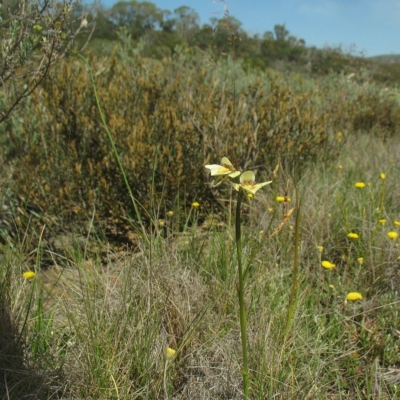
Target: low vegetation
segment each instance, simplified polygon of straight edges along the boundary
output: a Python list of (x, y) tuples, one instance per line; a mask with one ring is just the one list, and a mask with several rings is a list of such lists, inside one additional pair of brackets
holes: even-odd
[[(251, 65), (246, 57), (225, 55), (214, 59), (213, 51), (193, 46), (176, 46), (173, 53), (153, 58), (135, 37), (121, 30), (108, 55), (88, 51), (86, 63), (70, 49), (70, 57), (60, 63), (13, 115), (0, 125), (1, 161), (5, 168), (0, 181), (0, 372), (0, 396), (5, 399), (244, 399), (243, 371), (248, 368), (248, 390), (250, 399), (397, 399), (400, 395), (399, 321), (400, 213), (400, 108), (398, 87), (375, 78), (376, 69), (310, 74), (292, 68), (274, 69)], [(256, 181), (265, 185), (253, 196), (244, 196), (241, 211), (241, 258), (247, 274), (240, 280), (235, 240), (235, 213), (239, 174), (232, 173), (232, 184), (212, 185), (221, 158), (226, 156), (239, 171), (256, 171)], [(248, 362), (243, 369), (242, 319), (246, 319)]]

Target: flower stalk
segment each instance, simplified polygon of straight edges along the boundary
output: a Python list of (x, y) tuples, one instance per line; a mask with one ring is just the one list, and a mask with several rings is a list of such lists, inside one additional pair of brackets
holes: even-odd
[[(245, 287), (245, 283), (247, 268), (243, 265), (242, 254), (241, 216), (241, 205), (244, 197), (250, 199), (254, 198), (257, 191), (263, 187), (271, 183), (272, 181), (257, 183), (255, 181), (255, 174), (252, 170), (241, 173), (235, 169), (228, 158), (223, 157), (221, 161), (221, 165), (217, 164), (206, 165), (205, 167), (211, 171), (211, 176), (216, 178), (212, 185), (213, 187), (217, 186), (223, 181), (228, 180), (233, 188), (237, 191), (237, 198), (235, 218), (235, 237), (237, 254), (238, 268), (238, 282), (237, 287), (239, 306), (239, 311), (240, 327), (242, 348), (243, 366), (242, 370), (243, 382), (243, 400), (249, 400), (249, 375), (248, 362), (247, 339), (247, 325), (245, 303), (244, 297)], [(239, 183), (233, 182), (230, 179), (238, 178), (240, 174)]]
[(242, 260), (241, 219), (241, 205), (243, 197), (243, 191), (238, 191), (236, 211), (235, 218), (236, 242), (238, 266), (239, 283), (238, 286), (239, 313), (240, 321), (242, 349), (243, 365), (242, 373), (243, 381), (244, 399), (247, 400), (248, 398), (249, 387), (248, 370), (247, 341), (247, 323), (245, 306), (244, 301), (245, 279), (245, 271), (243, 267)]
[(294, 316), (295, 311), (297, 307), (299, 286), (298, 278), (299, 262), (300, 233), (301, 204), (297, 186), (296, 184), (296, 208), (295, 231), (294, 251), (293, 272), (293, 278), (291, 294), (290, 294), (285, 330), (285, 337), (289, 332), (291, 322)]

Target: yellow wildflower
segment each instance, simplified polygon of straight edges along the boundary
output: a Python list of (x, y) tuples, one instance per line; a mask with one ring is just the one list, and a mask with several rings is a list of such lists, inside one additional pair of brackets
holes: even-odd
[(200, 204), (196, 201), (194, 202), (190, 205), (194, 208), (199, 208)]
[(322, 253), (324, 248), (322, 247), (324, 246), (317, 246), (317, 249), (319, 253)]
[(351, 232), (347, 234), (347, 237), (351, 239), (358, 239), (359, 237), (360, 236), (356, 233), (353, 233)]
[(386, 179), (386, 174), (382, 172), (381, 174), (380, 172), (380, 179), (382, 179), (382, 180)]
[(343, 169), (343, 167), (344, 166), (340, 165), (338, 167), (339, 170)]
[(167, 214), (168, 217), (172, 217), (174, 214), (174, 212), (172, 211), (168, 211)]
[(400, 227), (400, 221), (396, 221), (398, 220), (394, 221), (394, 225), (398, 227)]
[(381, 225), (385, 225), (387, 221), (386, 219), (380, 219), (379, 222)]
[(162, 219), (158, 220), (158, 224), (161, 228), (162, 227), (166, 225), (166, 221)]
[(291, 198), (290, 198), (286, 196), (277, 196), (276, 199), (277, 202), (291, 202)]
[(346, 299), (350, 301), (353, 301), (362, 300), (362, 294), (358, 292), (351, 292), (347, 294)]
[(173, 359), (176, 353), (176, 350), (173, 349), (169, 347), (168, 346), (165, 350), (165, 356), (167, 360), (169, 360)]
[(35, 278), (36, 274), (34, 271), (27, 271), (22, 274), (23, 278), (28, 279), (26, 280), (31, 280), (31, 279)]
[(398, 233), (393, 231), (391, 231), (387, 233), (387, 236), (391, 239), (393, 240), (397, 238), (398, 237)]
[(217, 177), (213, 183), (213, 187), (215, 187), (222, 183), (223, 181), (229, 177), (234, 178), (240, 175), (240, 171), (237, 171), (233, 166), (229, 159), (227, 157), (223, 157), (221, 161), (221, 165), (215, 164), (210, 165), (206, 165), (205, 168), (209, 169), (211, 172), (211, 176), (215, 176)]
[(247, 197), (250, 199), (254, 198), (254, 194), (250, 193), (247, 193)]
[(357, 261), (360, 265), (363, 264), (364, 260), (364, 258), (363, 257), (359, 257), (357, 260)]
[(268, 212), (271, 213), (273, 213), (274, 209), (270, 207), (269, 209), (268, 207)]
[(365, 183), (363, 182), (356, 182), (354, 186), (356, 188), (361, 189), (366, 187)]
[(270, 184), (273, 181), (269, 181), (257, 184), (255, 182), (255, 175), (253, 171), (247, 171), (243, 173), (242, 173), (240, 177), (240, 182), (239, 184), (233, 183), (231, 181), (231, 183), (235, 190), (239, 191), (240, 189), (244, 190), (247, 194), (250, 193), (254, 195), (261, 188), (266, 185)]
[(335, 266), (336, 265), (330, 262), (325, 260), (324, 262), (323, 260), (321, 264), (323, 268), (328, 269), (333, 269)]

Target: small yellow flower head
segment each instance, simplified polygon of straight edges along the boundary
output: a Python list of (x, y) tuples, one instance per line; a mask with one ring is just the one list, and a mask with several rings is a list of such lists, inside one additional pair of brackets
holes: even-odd
[(324, 249), (324, 247), (322, 246), (317, 246), (317, 249), (319, 253), (322, 253)]
[(347, 294), (346, 299), (349, 301), (353, 301), (362, 300), (362, 294), (358, 292), (351, 292)]
[(247, 193), (247, 197), (250, 199), (254, 198), (254, 194), (250, 193)]
[(173, 349), (169, 347), (168, 346), (165, 350), (165, 356), (167, 360), (169, 360), (173, 359), (176, 353), (176, 350)]
[(166, 221), (162, 219), (160, 219), (159, 221), (158, 219), (158, 224), (160, 227), (164, 227), (166, 225)]
[(387, 221), (386, 219), (380, 219), (379, 222), (381, 225), (385, 225)]
[(347, 236), (350, 240), (351, 239), (355, 240), (359, 238), (359, 235), (357, 233), (353, 233), (351, 232), (347, 234)]
[(33, 29), (38, 32), (41, 32), (43, 30), (42, 26), (36, 24), (36, 25), (33, 26)]
[(328, 217), (331, 218), (332, 216), (331, 212), (330, 214), (329, 212)]
[(192, 203), (191, 206), (196, 209), (199, 208), (200, 204), (196, 201)]
[(323, 268), (328, 269), (333, 269), (335, 266), (336, 265), (328, 261), (322, 261), (322, 263), (321, 264)]
[(380, 179), (382, 179), (382, 180), (386, 179), (386, 174), (382, 172), (381, 174), (380, 172)]
[(274, 209), (270, 207), (269, 209), (268, 207), (268, 213), (272, 214), (274, 210)]
[(340, 164), (338, 167), (339, 170), (342, 170), (343, 168), (342, 164), (341, 166)]
[(291, 202), (291, 198), (283, 196), (277, 196), (276, 199), (277, 202)]
[(340, 143), (343, 139), (343, 133), (340, 131), (338, 131), (337, 134), (337, 141)]
[(31, 271), (27, 271), (22, 274), (23, 278), (24, 278), (28, 280), (32, 280), (31, 279), (35, 278), (36, 274), (35, 272)]
[(357, 260), (357, 261), (360, 265), (363, 264), (364, 260), (364, 258), (363, 257), (359, 257)]
[(398, 233), (393, 231), (391, 231), (387, 233), (388, 238), (392, 239), (393, 240), (397, 239), (398, 235)]
[(335, 289), (334, 285), (330, 284), (329, 287), (330, 289), (334, 290)]
[(215, 164), (210, 165), (206, 165), (205, 168), (209, 169), (211, 172), (211, 176), (215, 176), (217, 177), (213, 184), (213, 187), (215, 187), (222, 183), (223, 181), (229, 177), (234, 178), (240, 175), (240, 171), (237, 171), (233, 166), (229, 159), (227, 157), (223, 157), (221, 161), (221, 165)]
[(361, 189), (366, 187), (366, 184), (363, 182), (356, 182), (354, 186), (356, 188)]
[(174, 212), (172, 211), (168, 211), (167, 214), (168, 217), (172, 217), (174, 214)]
[(371, 182), (368, 182), (367, 185), (368, 186), (370, 187), (372, 184)]
[(397, 227), (400, 227), (400, 221), (396, 221), (398, 220), (394, 221), (394, 225)]
[(235, 190), (239, 191), (241, 189), (246, 192), (246, 194), (250, 193), (254, 195), (261, 188), (266, 185), (270, 184), (272, 181), (265, 182), (257, 184), (255, 182), (255, 175), (253, 171), (247, 171), (243, 173), (242, 173), (240, 177), (240, 182), (239, 184), (233, 183), (231, 181), (231, 183)]

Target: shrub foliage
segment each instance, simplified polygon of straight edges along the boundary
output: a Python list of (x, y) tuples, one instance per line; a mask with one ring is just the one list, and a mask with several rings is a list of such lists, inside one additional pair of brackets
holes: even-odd
[[(134, 195), (146, 222), (165, 215), (168, 210), (184, 210), (195, 200), (203, 204), (216, 204), (214, 194), (207, 183), (204, 164), (218, 162), (224, 154), (244, 170), (255, 167), (262, 173), (270, 175), (278, 160), (299, 170), (310, 160), (336, 158), (341, 144), (336, 141), (336, 130), (365, 129), (377, 125), (382, 133), (384, 123), (392, 135), (398, 125), (398, 104), (387, 94), (383, 95), (378, 89), (366, 92), (362, 82), (345, 78), (321, 82), (307, 80), (295, 74), (282, 76), (269, 70), (263, 73), (245, 71), (244, 66), (228, 57), (215, 63), (196, 50), (178, 49), (175, 56), (158, 60), (143, 58), (137, 52), (116, 47), (113, 56), (105, 58), (92, 56), (90, 60), (100, 101)], [(92, 215), (112, 233), (124, 237), (130, 229), (126, 221), (135, 219), (134, 208), (99, 115), (87, 67), (77, 59), (71, 58), (58, 66), (26, 105), (23, 113), (31, 118), (15, 118), (5, 126), (9, 160), (19, 166), (13, 170), (14, 198), (18, 198), (20, 210), (33, 210), (47, 226), (67, 228), (70, 223), (87, 221)], [(31, 223), (29, 212), (20, 221), (24, 229)], [(383, 122), (381, 115), (389, 116)]]

